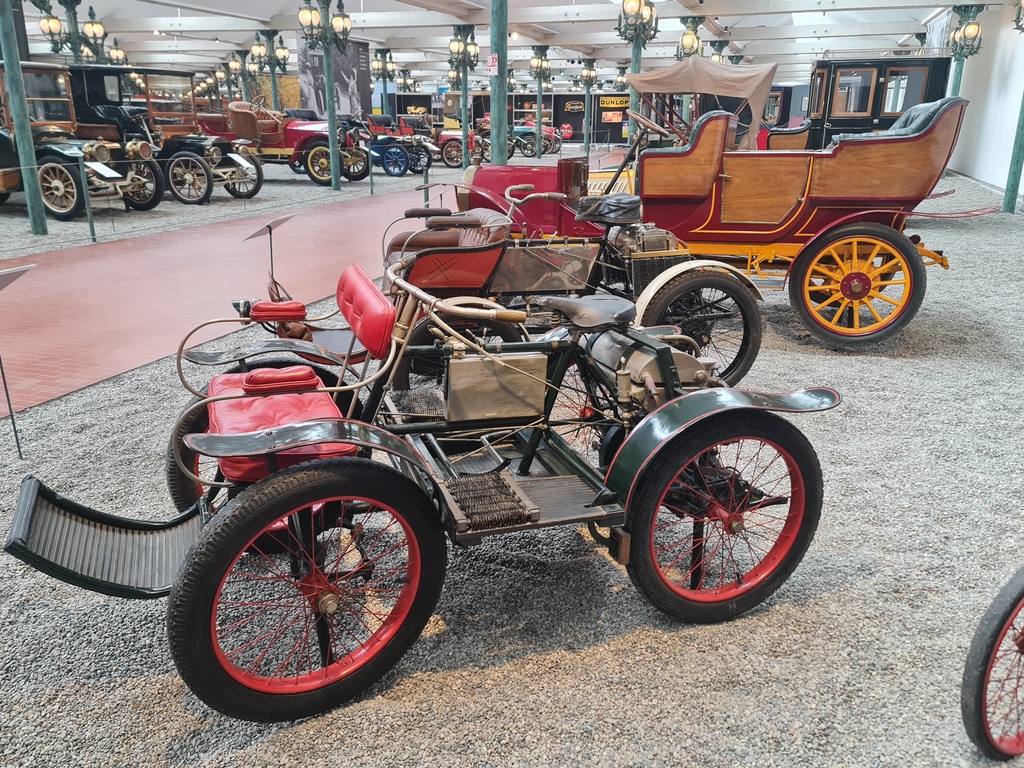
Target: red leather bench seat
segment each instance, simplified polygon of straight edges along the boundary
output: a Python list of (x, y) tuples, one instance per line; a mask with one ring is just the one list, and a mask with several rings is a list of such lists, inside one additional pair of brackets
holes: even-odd
[[(211, 433), (226, 434), (252, 432), (305, 420), (342, 417), (329, 393), (301, 393), (275, 394), (262, 397), (252, 397), (212, 402), (208, 408)], [(220, 470), (228, 480), (247, 483), (256, 482), (271, 473), (270, 456), (259, 456), (219, 459)], [(291, 449), (275, 454), (277, 469), (319, 458), (356, 455), (357, 447), (352, 445), (324, 444)], [(245, 378), (266, 372), (257, 370), (249, 373), (223, 374), (212, 378), (207, 391), (211, 397), (241, 394), (246, 391)], [(300, 377), (285, 375), (283, 380), (295, 383)], [(312, 383), (316, 388), (323, 385), (314, 374)], [(313, 371), (305, 365), (294, 368), (305, 368), (311, 375)], [(293, 372), (292, 367), (280, 372)]]

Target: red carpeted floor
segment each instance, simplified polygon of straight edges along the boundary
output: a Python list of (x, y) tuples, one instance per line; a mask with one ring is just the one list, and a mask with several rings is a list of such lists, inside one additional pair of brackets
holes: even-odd
[[(174, 353), (186, 330), (209, 318), (233, 316), (231, 299), (265, 297), (270, 254), (267, 236), (240, 241), (282, 213), (267, 215), (48, 253), (0, 262), (0, 270), (35, 263), (34, 268), (0, 293), (0, 351), (15, 412), (46, 401)], [(305, 209), (273, 233), (275, 275), (295, 298), (309, 303), (333, 294), (340, 271), (349, 264), (359, 263), (371, 277), (381, 276), (381, 239), (388, 224), (408, 208), (422, 205), (422, 192), (411, 191), (327, 204)], [(198, 342), (234, 329), (225, 323), (194, 339)], [(6, 403), (0, 403), (0, 415), (6, 412)]]

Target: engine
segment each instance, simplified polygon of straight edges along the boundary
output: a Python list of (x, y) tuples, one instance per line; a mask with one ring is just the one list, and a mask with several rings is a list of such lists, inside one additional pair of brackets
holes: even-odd
[(643, 253), (665, 251), (676, 251), (679, 246), (678, 239), (672, 232), (655, 227), (649, 224), (634, 224), (612, 228), (609, 233), (609, 242), (627, 258), (636, 253)]
[(685, 389), (701, 389), (712, 383), (715, 362), (707, 358), (698, 358), (665, 344), (656, 346), (614, 330), (609, 330), (591, 335), (586, 342), (590, 355), (616, 383), (618, 399), (620, 403), (630, 402), (640, 406), (645, 411), (662, 404), (675, 395), (662, 372), (658, 357), (658, 348), (663, 349), (670, 355), (672, 363), (675, 367), (679, 386)]

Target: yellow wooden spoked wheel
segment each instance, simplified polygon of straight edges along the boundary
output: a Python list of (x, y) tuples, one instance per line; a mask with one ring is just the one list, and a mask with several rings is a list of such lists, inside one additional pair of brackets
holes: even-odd
[(924, 264), (915, 246), (906, 236), (890, 227), (873, 223), (862, 223), (840, 227), (820, 237), (806, 248), (797, 259), (790, 274), (790, 301), (810, 330), (826, 340), (849, 346), (853, 346), (880, 341), (897, 332), (911, 320), (921, 305), (926, 285)]

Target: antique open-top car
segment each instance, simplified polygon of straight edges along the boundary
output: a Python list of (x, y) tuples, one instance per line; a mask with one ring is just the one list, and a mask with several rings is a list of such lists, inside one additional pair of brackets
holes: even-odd
[[(782, 289), (788, 280), (790, 301), (808, 327), (817, 335), (836, 344), (859, 345), (888, 338), (910, 321), (922, 303), (926, 284), (925, 265), (949, 265), (941, 252), (927, 249), (919, 237), (903, 233), (910, 215), (924, 215), (914, 209), (931, 194), (952, 154), (967, 102), (959, 97), (910, 107), (887, 131), (836, 136), (829, 148), (819, 151), (735, 151), (737, 116), (723, 110), (704, 113), (694, 124), (667, 129), (647, 116), (632, 114), (642, 128), (618, 171), (591, 175), (587, 182), (590, 193), (632, 191), (642, 199), (644, 221), (673, 233), (689, 254), (718, 259), (748, 274), (760, 287)], [(481, 166), (467, 170), (468, 193), (461, 197), (460, 208), (491, 207), (506, 187), (527, 182), (540, 191), (571, 192), (570, 180), (555, 167), (534, 168)], [(596, 236), (599, 229), (577, 221), (571, 194), (569, 202), (540, 204), (521, 213), (524, 232)], [(695, 57), (655, 74), (626, 76), (653, 108), (655, 92), (671, 88), (674, 69), (687, 88)], [(674, 145), (642, 150), (633, 164), (634, 154), (646, 131), (674, 140)], [(674, 278), (674, 266), (667, 268), (654, 282), (654, 291)], [(753, 146), (754, 135), (744, 140)]]
[[(251, 149), (264, 163), (286, 164), (294, 171), (304, 171), (311, 180), (319, 185), (331, 185), (330, 145), (327, 122), (323, 120), (300, 120), (270, 109), (264, 96), (258, 95), (251, 102), (233, 101), (228, 104), (226, 113), (206, 113), (199, 115), (199, 124), (207, 134), (252, 142)], [(358, 133), (338, 128), (341, 176), (351, 181), (363, 180), (370, 172), (370, 159), (368, 151), (360, 145)]]
[(204, 135), (198, 126), (197, 103), (192, 75), (171, 70), (136, 67), (128, 71), (123, 66), (95, 65), (70, 65), (71, 92), (79, 122), (79, 131), (94, 137), (101, 137), (124, 142), (145, 142), (154, 145), (154, 159), (161, 168), (167, 187), (175, 199), (186, 204), (201, 204), (208, 201), (216, 187), (223, 187), (232, 197), (250, 199), (260, 193), (264, 173), (245, 142), (239, 143), (220, 137)]
[[(822, 478), (815, 451), (798, 429), (770, 411), (822, 411), (838, 404), (838, 394), (824, 387), (774, 396), (719, 386), (712, 363), (672, 348), (660, 335), (631, 328), (635, 306), (611, 295), (537, 297), (536, 309), (560, 318), (550, 334), (523, 342), (494, 344), (448, 321), (529, 323), (528, 314), (478, 300), (441, 300), (402, 279), (419, 257), (411, 253), (388, 268), (389, 298), (355, 265), (342, 272), (335, 298), (350, 341), (340, 356), (312, 342), (276, 338), (218, 352), (186, 348), (195, 327), (179, 347), (179, 374), (195, 397), (172, 428), (167, 467), (171, 495), (182, 514), (171, 521), (147, 522), (107, 515), (61, 497), (30, 476), (23, 483), (6, 551), (50, 575), (101, 593), (132, 598), (169, 597), (167, 628), (172, 658), (186, 683), (205, 703), (231, 716), (265, 722), (313, 716), (359, 695), (391, 669), (424, 629), (442, 592), (448, 544), (467, 548), (500, 534), (584, 524), (627, 572), (642, 596), (671, 617), (692, 622), (726, 621), (755, 607), (784, 584), (811, 544), (822, 509)], [(288, 322), (307, 318), (302, 302), (255, 302), (245, 315), (213, 323)], [(419, 356), (442, 364), (445, 386), (397, 386), (398, 371)], [(190, 382), (185, 363), (238, 365), (233, 371)], [(411, 346), (407, 334), (422, 317), (436, 329), (437, 344)], [(302, 354), (276, 367), (260, 366), (259, 355)]]
[[(125, 141), (116, 136), (105, 138), (91, 133), (87, 126), (78, 123), (66, 69), (58, 65), (25, 63), (22, 68), (42, 198), (47, 213), (57, 220), (72, 220), (84, 214), (87, 193), (93, 200), (122, 199), (126, 207), (137, 210), (150, 210), (158, 205), (164, 193), (164, 180), (148, 142), (137, 140)], [(16, 139), (6, 86), (6, 71), (0, 63), (0, 203), (6, 202), (11, 193), (23, 190), (22, 172), (16, 148)], [(85, 161), (86, 177), (84, 182), (79, 167), (79, 159)]]

